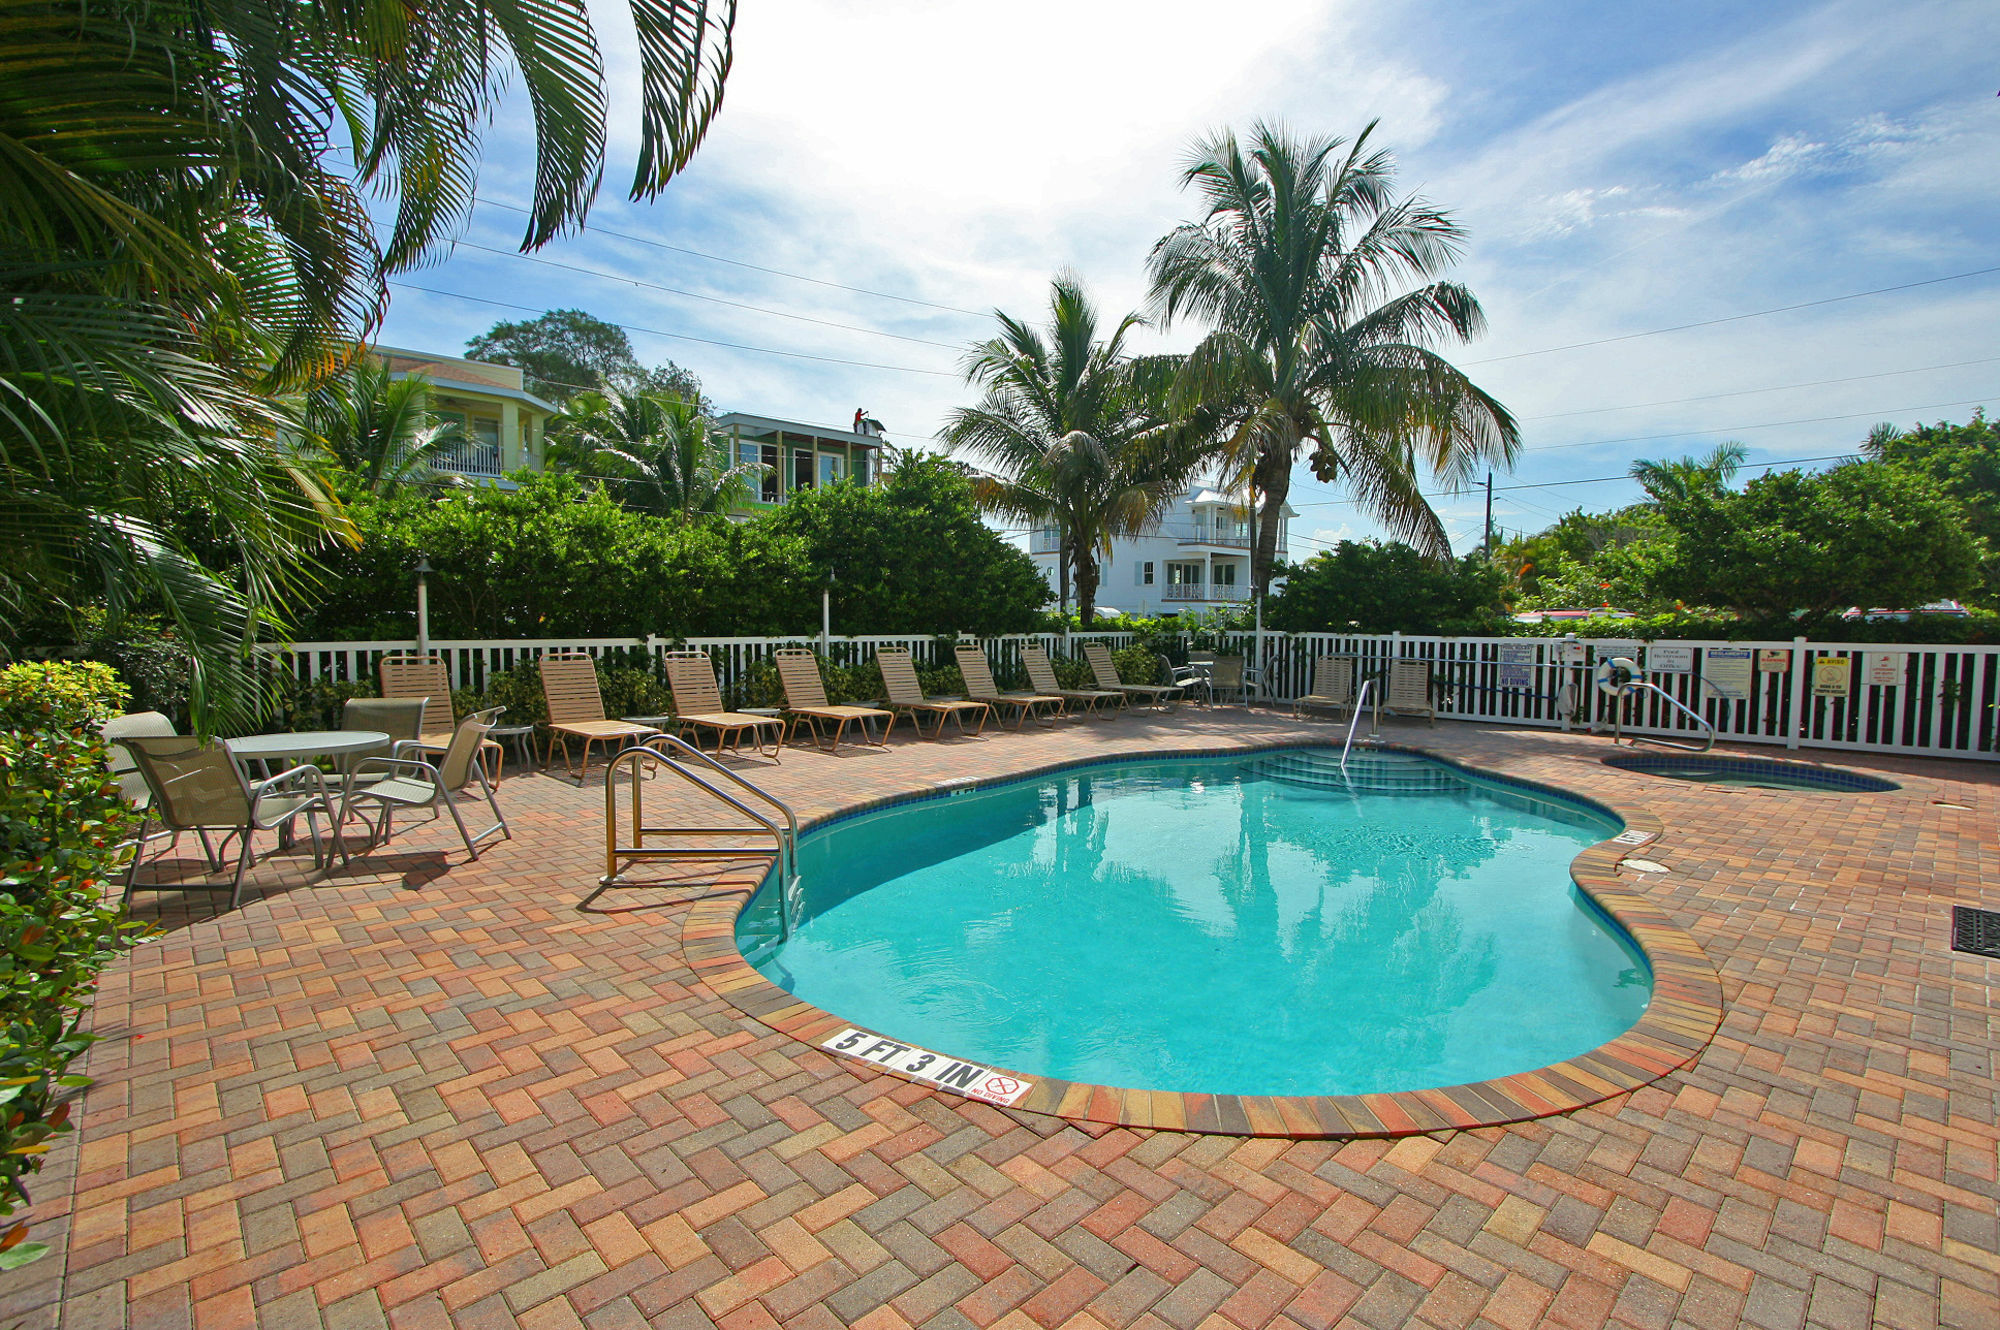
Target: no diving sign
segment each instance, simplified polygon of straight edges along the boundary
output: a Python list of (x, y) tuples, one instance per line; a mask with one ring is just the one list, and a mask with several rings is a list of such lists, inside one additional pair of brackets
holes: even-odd
[(1002, 1106), (1014, 1106), (1033, 1088), (1034, 1082), (850, 1027), (823, 1041), (820, 1047), (847, 1055), (941, 1088)]

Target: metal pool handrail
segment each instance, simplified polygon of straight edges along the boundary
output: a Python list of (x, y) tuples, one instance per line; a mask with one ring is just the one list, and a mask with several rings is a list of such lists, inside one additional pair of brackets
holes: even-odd
[[(798, 823), (794, 811), (784, 801), (677, 737), (659, 734), (645, 745), (624, 750), (614, 759), (606, 774), (606, 874), (600, 879), (599, 890), (620, 885), (619, 863), (661, 859), (724, 859), (745, 857), (741, 850), (712, 846), (648, 847), (644, 841), (649, 836), (741, 836), (744, 828), (683, 827), (647, 824), (642, 813), (642, 766), (663, 766), (759, 825), (773, 840), (780, 887), (779, 910), (781, 941), (790, 938), (790, 899), (797, 881), (795, 870)], [(630, 770), (632, 794), (631, 844), (619, 846), (615, 775), (622, 766)], [(685, 762), (690, 757), (782, 815), (783, 823), (720, 787)]]
[[(1626, 684), (1619, 700), (1641, 689), (1655, 693), (1706, 731), (1705, 741), (1698, 746), (1639, 734), (1632, 735), (1632, 744), (1644, 742), (1681, 751), (1704, 753), (1711, 749), (1716, 741), (1716, 731), (1713, 724), (1660, 687), (1650, 683), (1636, 680)], [(1622, 707), (1613, 707), (1613, 739), (1615, 746), (1622, 737)]]
[[(1363, 680), (1357, 693), (1349, 728), (1340, 758), (1340, 769), (1345, 772), (1349, 753), (1354, 739), (1356, 727), (1360, 716), (1376, 680), (1371, 677)], [(1379, 726), (1379, 699), (1378, 697), (1376, 726)]]

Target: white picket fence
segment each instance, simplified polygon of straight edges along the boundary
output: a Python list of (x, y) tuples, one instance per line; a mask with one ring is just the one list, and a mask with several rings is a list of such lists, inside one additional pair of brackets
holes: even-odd
[[(1702, 730), (1685, 715), (1643, 691), (1622, 704), (1597, 692), (1590, 675), (1597, 662), (1623, 656), (1639, 662), (1643, 677), (1707, 720), (1721, 741), (1968, 758), (2000, 758), (2000, 647), (1789, 641), (1757, 642), (1435, 637), (1394, 634), (1265, 634), (1230, 634), (1225, 647), (1264, 664), (1264, 697), (1281, 703), (1310, 691), (1314, 659), (1328, 654), (1356, 657), (1361, 677), (1380, 675), (1392, 658), (1430, 661), (1438, 717), (1541, 727), (1610, 727), (1613, 707), (1623, 705), (1625, 732), (1695, 740)], [(710, 653), (725, 688), (781, 646), (821, 646), (835, 663), (863, 663), (881, 646), (907, 647), (921, 663), (939, 664), (937, 639), (920, 635), (816, 637), (590, 638), (428, 642), (428, 650), (446, 658), (455, 687), (484, 688), (486, 678), (551, 652), (609, 653), (694, 648)], [(300, 642), (278, 651), (297, 680), (372, 681), (381, 655), (415, 650), (415, 641)], [(1006, 635), (984, 639), (989, 654), (1003, 670), (1016, 665), (1022, 644), (1037, 641), (1056, 654), (1081, 652), (1084, 641), (1101, 641), (1115, 651), (1136, 641), (1132, 633)], [(1711, 650), (1751, 650), (1753, 669), (1741, 696), (1723, 696), (1709, 679)], [(1532, 662), (1501, 661), (1502, 647), (1532, 655)], [(1846, 661), (1844, 681), (1822, 663)]]

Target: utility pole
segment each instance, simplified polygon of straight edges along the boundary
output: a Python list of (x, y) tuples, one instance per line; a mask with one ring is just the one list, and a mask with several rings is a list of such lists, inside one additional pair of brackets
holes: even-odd
[(1485, 486), (1485, 527), (1482, 551), (1483, 557), (1490, 559), (1493, 539), (1492, 512), (1493, 473), (1489, 470)]

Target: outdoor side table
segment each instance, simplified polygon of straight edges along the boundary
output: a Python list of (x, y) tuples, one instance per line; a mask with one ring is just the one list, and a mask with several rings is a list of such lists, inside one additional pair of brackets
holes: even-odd
[(502, 744), (503, 757), (500, 765), (504, 766), (505, 743), (513, 743), (517, 762), (525, 768), (534, 765), (534, 752), (533, 737), (536, 727), (534, 723), (494, 726), (488, 733), (487, 739)]

